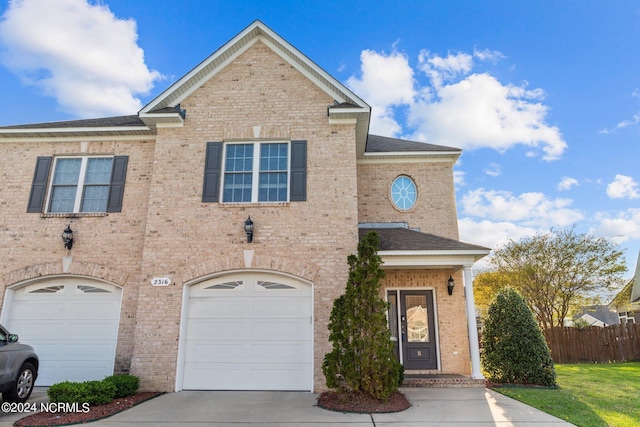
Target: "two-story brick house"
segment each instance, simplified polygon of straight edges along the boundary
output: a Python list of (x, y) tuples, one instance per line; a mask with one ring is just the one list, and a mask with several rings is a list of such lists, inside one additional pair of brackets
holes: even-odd
[[(408, 372), (455, 374), (481, 379), (470, 267), (490, 250), (459, 241), (452, 170), (460, 149), (369, 135), (370, 106), (257, 20), (133, 116), (0, 127), (0, 208), (3, 261), (0, 265), (0, 288), (4, 294), (0, 322), (36, 348), (41, 358), (39, 386), (66, 380), (99, 379), (114, 372), (129, 372), (140, 377), (143, 389), (169, 391), (187, 389), (322, 390), (325, 386), (320, 364), (329, 347), (327, 324), (334, 299), (342, 293), (347, 279), (347, 255), (355, 253), (359, 236), (373, 229), (379, 232), (386, 276), (384, 297), (390, 302), (389, 321), (398, 356)], [(65, 245), (60, 235), (71, 230), (73, 241)], [(244, 227), (253, 222), (251, 237)]]

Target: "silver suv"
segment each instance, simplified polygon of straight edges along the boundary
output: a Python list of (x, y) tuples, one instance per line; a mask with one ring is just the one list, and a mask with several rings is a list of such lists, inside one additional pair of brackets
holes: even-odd
[(32, 393), (38, 370), (39, 360), (33, 348), (29, 345), (18, 343), (18, 336), (10, 333), (0, 324), (0, 391), (5, 402), (25, 402)]

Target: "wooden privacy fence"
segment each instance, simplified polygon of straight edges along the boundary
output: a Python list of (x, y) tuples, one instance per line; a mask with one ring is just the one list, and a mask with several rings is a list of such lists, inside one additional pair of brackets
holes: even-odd
[(640, 324), (632, 324), (628, 323), (603, 327), (591, 327), (584, 329), (565, 327), (554, 327), (543, 332), (550, 348), (552, 357), (555, 363), (598, 363), (619, 362), (635, 360), (640, 360)]

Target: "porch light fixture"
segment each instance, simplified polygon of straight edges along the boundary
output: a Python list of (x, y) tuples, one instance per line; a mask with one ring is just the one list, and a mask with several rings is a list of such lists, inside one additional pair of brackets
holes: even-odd
[(450, 276), (447, 283), (448, 294), (451, 295), (452, 295), (455, 284), (455, 283), (454, 279)]
[(253, 238), (253, 234), (254, 224), (250, 217), (250, 215), (244, 223), (244, 230), (247, 236), (247, 241), (248, 243), (252, 243)]
[(73, 232), (70, 227), (70, 223), (63, 232), (62, 234), (62, 238), (64, 245), (67, 250), (71, 250), (73, 243), (74, 240), (73, 236)]

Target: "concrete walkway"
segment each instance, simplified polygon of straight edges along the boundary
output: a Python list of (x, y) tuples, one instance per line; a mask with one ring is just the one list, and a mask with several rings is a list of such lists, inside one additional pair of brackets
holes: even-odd
[[(316, 394), (300, 392), (242, 392), (186, 391), (168, 394), (152, 399), (126, 411), (87, 425), (99, 427), (159, 426), (212, 427), (229, 426), (233, 427), (274, 426), (327, 427), (339, 426), (410, 427), (482, 427), (487, 426), (510, 427), (556, 427), (573, 425), (524, 404), (484, 388), (402, 388), (413, 407), (403, 412), (388, 414), (350, 414), (328, 411), (316, 406)], [(10, 427), (21, 415), (0, 416), (0, 427)], [(35, 390), (32, 399), (42, 399), (41, 393)]]

